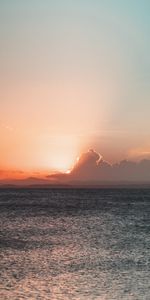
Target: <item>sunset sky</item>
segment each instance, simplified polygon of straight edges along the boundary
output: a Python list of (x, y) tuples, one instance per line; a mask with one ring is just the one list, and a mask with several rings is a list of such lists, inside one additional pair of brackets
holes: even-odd
[(126, 158), (132, 160), (139, 160), (146, 157), (150, 159), (150, 5), (150, 0), (110, 0), (106, 1), (98, 0), (25, 0), (2, 0), (0, 4), (0, 39), (1, 43), (0, 50), (0, 170), (17, 172), (22, 171), (28, 172), (40, 172), (67, 171), (74, 163), (77, 157), (83, 152), (90, 148), (94, 149), (112, 163)]

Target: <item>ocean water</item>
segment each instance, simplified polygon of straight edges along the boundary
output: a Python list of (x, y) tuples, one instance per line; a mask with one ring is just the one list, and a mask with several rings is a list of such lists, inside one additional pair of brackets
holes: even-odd
[(98, 300), (126, 300), (150, 300), (150, 189), (55, 189), (35, 190), (29, 189), (27, 190), (0, 190), (0, 299), (18, 300), (22, 299), (53, 300), (75, 299)]

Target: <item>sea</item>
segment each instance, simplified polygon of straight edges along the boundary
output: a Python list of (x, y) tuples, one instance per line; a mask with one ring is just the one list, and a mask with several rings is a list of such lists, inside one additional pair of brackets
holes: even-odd
[(150, 300), (150, 188), (129, 188), (73, 189), (0, 189), (0, 300), (19, 300), (28, 299), (47, 300), (114, 300)]

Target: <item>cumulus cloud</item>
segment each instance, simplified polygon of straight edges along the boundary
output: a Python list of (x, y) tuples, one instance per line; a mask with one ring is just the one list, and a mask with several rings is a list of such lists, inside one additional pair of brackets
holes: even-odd
[(120, 162), (112, 165), (107, 162), (103, 159), (101, 155), (92, 149), (90, 149), (79, 157), (75, 165), (69, 174), (62, 174), (54, 175), (53, 178), (60, 180), (75, 182), (87, 182), (99, 184), (102, 183), (110, 183), (125, 182), (129, 183), (134, 182), (150, 182), (150, 160), (143, 160), (139, 162), (135, 162), (126, 160)]
[(77, 160), (77, 162), (74, 167), (72, 171), (73, 172), (71, 173), (76, 172), (79, 170), (81, 173), (81, 170), (86, 171), (88, 171), (93, 168), (95, 169), (95, 168), (98, 164), (101, 159), (101, 155), (96, 152), (92, 149), (91, 148), (88, 152), (81, 154), (81, 155)]
[(77, 162), (71, 172), (70, 177), (71, 177), (77, 180), (86, 181), (94, 181), (102, 178), (102, 175), (104, 179), (105, 178), (109, 171), (111, 167), (112, 166), (105, 161), (104, 161), (101, 155), (94, 150), (92, 149), (91, 149), (87, 152), (82, 154), (79, 158)]

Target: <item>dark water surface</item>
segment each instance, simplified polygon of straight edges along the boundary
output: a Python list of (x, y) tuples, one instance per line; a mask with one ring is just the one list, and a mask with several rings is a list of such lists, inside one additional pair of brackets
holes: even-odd
[(125, 299), (138, 300), (150, 300), (150, 189), (144, 189), (88, 189), (72, 189), (48, 190), (0, 190), (0, 299), (18, 300), (23, 299), (48, 299), (52, 300), (77, 299), (121, 300)]

